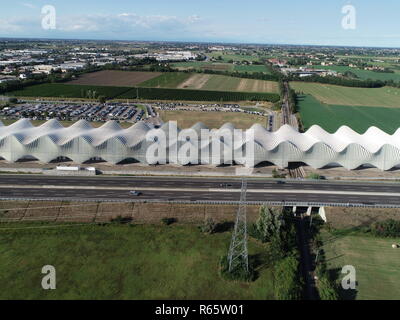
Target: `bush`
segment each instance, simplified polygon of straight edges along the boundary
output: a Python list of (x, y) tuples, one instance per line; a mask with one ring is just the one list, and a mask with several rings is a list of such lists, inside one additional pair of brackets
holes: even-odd
[(317, 180), (323, 179), (324, 178), (320, 175), (315, 173), (310, 173), (307, 177), (308, 179), (312, 179)]
[(282, 179), (286, 178), (286, 175), (285, 174), (281, 174), (275, 169), (273, 169), (272, 174), (274, 179), (280, 179), (284, 178)]
[(317, 285), (319, 294), (321, 300), (337, 300), (340, 298), (339, 297), (336, 286), (333, 281), (332, 281), (325, 275), (322, 276), (322, 277), (318, 279)]
[(161, 221), (164, 225), (168, 225), (167, 226), (177, 222), (177, 219), (173, 218), (162, 218)]
[(274, 283), (275, 293), (276, 299), (281, 300), (298, 300), (301, 298), (302, 288), (302, 282), (300, 276), (299, 267), (299, 263), (296, 257), (292, 255), (280, 260), (275, 264), (274, 277)]
[(390, 219), (385, 221), (380, 222), (376, 222), (371, 225), (371, 229), (372, 233), (376, 236), (385, 237), (399, 237), (400, 235), (400, 221), (392, 220), (394, 219)]
[(223, 279), (233, 281), (237, 281), (250, 282), (255, 280), (255, 272), (251, 264), (249, 262), (248, 271), (246, 271), (243, 265), (244, 261), (240, 262), (237, 266), (236, 268), (231, 271), (229, 271), (229, 266), (228, 257), (226, 256), (222, 256), (220, 262), (220, 274)]
[(215, 232), (217, 228), (217, 225), (214, 220), (210, 217), (205, 220), (203, 225), (201, 226), (201, 230), (204, 234), (205, 233), (211, 234)]

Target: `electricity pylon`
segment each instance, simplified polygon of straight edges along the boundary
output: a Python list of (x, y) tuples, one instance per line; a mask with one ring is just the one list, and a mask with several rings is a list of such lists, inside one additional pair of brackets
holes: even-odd
[(237, 269), (242, 269), (247, 273), (249, 270), (248, 262), (247, 231), (246, 204), (247, 180), (242, 180), (241, 194), (239, 208), (237, 212), (236, 220), (232, 237), (229, 251), (228, 255), (229, 271), (230, 272)]

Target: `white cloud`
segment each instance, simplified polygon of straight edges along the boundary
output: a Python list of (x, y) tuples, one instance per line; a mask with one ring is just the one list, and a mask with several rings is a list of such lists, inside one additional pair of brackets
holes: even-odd
[(95, 32), (117, 33), (121, 32), (123, 33), (134, 32), (142, 30), (146, 31), (179, 30), (197, 22), (201, 19), (196, 15), (184, 18), (180, 18), (175, 16), (155, 15), (143, 16), (133, 13), (122, 13), (117, 15), (105, 14), (83, 15), (72, 17), (60, 17), (58, 21), (59, 30), (67, 32), (70, 31)]
[(6, 35), (12, 35), (26, 31), (33, 27), (33, 22), (31, 19), (23, 18), (13, 18), (9, 19), (0, 19), (0, 33)]
[(37, 8), (36, 6), (31, 3), (25, 2), (20, 3), (21, 5), (27, 7), (31, 9), (33, 9)]

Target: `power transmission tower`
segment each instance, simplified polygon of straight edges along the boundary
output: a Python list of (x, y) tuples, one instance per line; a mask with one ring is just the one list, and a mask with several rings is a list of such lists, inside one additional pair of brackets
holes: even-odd
[(241, 194), (239, 208), (237, 213), (236, 220), (232, 237), (229, 251), (228, 255), (229, 271), (230, 272), (237, 269), (241, 269), (247, 273), (249, 270), (248, 262), (247, 233), (246, 203), (247, 182), (246, 180), (242, 180)]

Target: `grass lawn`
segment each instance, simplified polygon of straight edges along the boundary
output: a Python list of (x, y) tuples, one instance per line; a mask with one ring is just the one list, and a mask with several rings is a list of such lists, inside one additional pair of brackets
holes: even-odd
[(291, 82), (291, 87), (297, 92), (301, 92), (305, 94), (310, 94), (320, 101), (324, 103), (335, 105), (358, 106), (394, 107), (395, 108), (400, 107), (400, 89), (398, 88), (387, 87), (379, 88), (360, 88), (348, 87), (325, 84), (305, 82)]
[(165, 122), (170, 121), (177, 121), (179, 128), (189, 128), (198, 122), (203, 122), (209, 129), (216, 128), (220, 128), (224, 124), (228, 122), (234, 124), (236, 128), (241, 129), (246, 129), (250, 128), (253, 124), (258, 123), (265, 126), (267, 120), (265, 117), (237, 112), (238, 113), (222, 112), (213, 112), (191, 111), (165, 111), (161, 110), (159, 111), (161, 119)]
[[(249, 255), (260, 254), (259, 276), (256, 281), (249, 283), (228, 282), (221, 279), (218, 273), (219, 258), (227, 252), (232, 232), (219, 233), (211, 235), (202, 234), (195, 226), (117, 225), (85, 225), (71, 227), (30, 229), (15, 231), (0, 230), (0, 299), (273, 299), (272, 267), (265, 266), (268, 256), (266, 247), (253, 241), (249, 243)], [(45, 265), (54, 265), (57, 273), (57, 290), (42, 290), (41, 285), (41, 268)], [(0, 228), (30, 226), (34, 224), (2, 224)]]
[(305, 96), (301, 96), (298, 103), (301, 120), (305, 130), (309, 129), (312, 125), (317, 124), (330, 133), (334, 133), (341, 125), (346, 125), (359, 133), (364, 133), (370, 126), (375, 126), (389, 134), (393, 134), (400, 126), (400, 109), (396, 108), (372, 107), (364, 107), (323, 104), (313, 97), (309, 95)]
[(387, 239), (377, 238), (365, 235), (345, 235), (337, 237), (326, 232), (322, 234), (324, 239), (324, 249), (329, 270), (339, 270), (338, 275), (340, 282), (344, 275), (339, 273), (344, 265), (353, 265), (356, 269), (357, 290), (356, 299), (360, 300), (367, 299), (400, 299), (400, 249), (394, 249), (391, 247), (393, 243), (398, 243), (398, 239)]

